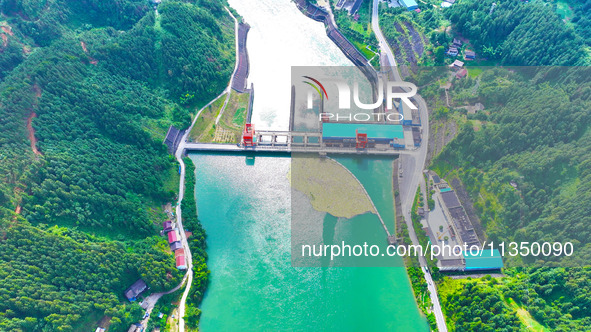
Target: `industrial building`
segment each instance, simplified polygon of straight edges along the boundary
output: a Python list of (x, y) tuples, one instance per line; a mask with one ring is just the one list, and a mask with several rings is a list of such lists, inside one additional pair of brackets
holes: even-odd
[(420, 146), (422, 141), (421, 134), (421, 129), (417, 127), (413, 127), (412, 129), (413, 141), (415, 147), (419, 147)]
[[(435, 172), (429, 170), (430, 182), (433, 189), (436, 189), (435, 197), (438, 202), (436, 206), (442, 208), (442, 214), (438, 222), (434, 219), (430, 219), (429, 224), (433, 223), (441, 225), (441, 222), (448, 226), (443, 226), (449, 233), (449, 239), (444, 240), (452, 246), (456, 244), (469, 250), (454, 251), (453, 255), (439, 256), (437, 265), (441, 271), (463, 271), (500, 270), (503, 266), (502, 258), (498, 250), (494, 249), (483, 249), (479, 238), (469, 218), (456, 193), (448, 184), (445, 180), (441, 179)], [(427, 227), (428, 235), (433, 243), (439, 243), (440, 239), (435, 236), (430, 228), (438, 226)]]
[(398, 148), (404, 148), (404, 137), (402, 125), (381, 124), (371, 123), (333, 123), (327, 122), (322, 124), (322, 142), (328, 146), (356, 147), (359, 148), (374, 147), (377, 145), (383, 145)]
[(452, 226), (457, 236), (459, 236), (463, 243), (465, 243), (469, 246), (476, 246), (480, 248), (481, 244), (475, 231), (470, 221), (455, 192), (449, 188), (440, 189), (440, 195), (442, 199), (444, 207), (444, 211), (448, 217), (452, 222)]

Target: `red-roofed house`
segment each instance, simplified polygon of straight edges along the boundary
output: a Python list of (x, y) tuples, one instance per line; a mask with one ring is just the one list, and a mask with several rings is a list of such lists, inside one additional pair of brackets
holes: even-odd
[(168, 238), (169, 244), (174, 242), (179, 241), (178, 231), (176, 230), (168, 232)]
[(182, 256), (184, 256), (185, 253), (183, 248), (181, 248), (175, 251), (175, 257)]
[(461, 70), (456, 74), (456, 78), (460, 79), (465, 77), (467, 74), (468, 72), (465, 68)]
[(185, 260), (185, 256), (183, 255), (181, 255), (176, 257), (176, 265), (179, 270), (183, 270), (187, 269), (186, 263)]

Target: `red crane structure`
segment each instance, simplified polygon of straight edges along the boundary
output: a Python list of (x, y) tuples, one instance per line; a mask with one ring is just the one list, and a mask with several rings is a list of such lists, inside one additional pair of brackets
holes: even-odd
[(244, 146), (253, 146), (256, 144), (254, 124), (248, 123), (246, 123), (244, 129), (242, 136), (242, 141)]
[(368, 138), (366, 133), (359, 133), (357, 129), (356, 130), (356, 148), (361, 149), (367, 148), (366, 147), (366, 146), (368, 142)]

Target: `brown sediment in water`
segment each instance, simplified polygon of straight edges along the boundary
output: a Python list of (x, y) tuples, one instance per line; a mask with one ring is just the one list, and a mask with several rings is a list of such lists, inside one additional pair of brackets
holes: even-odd
[(309, 199), (314, 209), (318, 211), (326, 212), (336, 217), (341, 217), (349, 219), (353, 217), (367, 212), (376, 213), (372, 203), (367, 195), (365, 190), (359, 182), (346, 168), (336, 161), (329, 158), (307, 157), (292, 158), (290, 174), (290, 181), (293, 188), (305, 194)]

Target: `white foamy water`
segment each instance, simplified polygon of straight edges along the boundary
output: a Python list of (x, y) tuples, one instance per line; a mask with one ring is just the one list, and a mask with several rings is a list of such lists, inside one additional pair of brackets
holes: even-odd
[(252, 121), (258, 129), (287, 130), (289, 125), (291, 86), (291, 66), (353, 66), (353, 64), (327, 36), (323, 24), (312, 20), (300, 13), (295, 4), (288, 0), (229, 0), (230, 5), (237, 10), (251, 27), (247, 41), (250, 64), (249, 85), (254, 82), (255, 92)]

